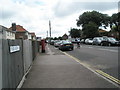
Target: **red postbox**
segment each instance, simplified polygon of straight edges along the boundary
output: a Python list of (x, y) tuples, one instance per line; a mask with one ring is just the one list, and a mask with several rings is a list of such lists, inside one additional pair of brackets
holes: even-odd
[(41, 40), (41, 45), (42, 47), (41, 52), (44, 53), (45, 53), (45, 40), (43, 40), (45, 39)]

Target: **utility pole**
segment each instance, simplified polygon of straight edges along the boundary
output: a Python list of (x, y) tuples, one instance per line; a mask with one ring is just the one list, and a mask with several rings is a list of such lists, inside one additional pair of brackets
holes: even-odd
[(49, 27), (50, 39), (51, 37), (51, 21), (49, 19)]
[(49, 27), (50, 39), (50, 44), (51, 42), (51, 21), (49, 19)]
[(48, 37), (48, 30), (47, 32), (47, 39)]

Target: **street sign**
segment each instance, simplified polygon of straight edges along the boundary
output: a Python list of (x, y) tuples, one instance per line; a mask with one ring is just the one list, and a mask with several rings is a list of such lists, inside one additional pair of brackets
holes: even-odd
[(16, 45), (18, 46), (10, 46), (10, 53), (17, 52), (15, 51), (20, 51), (20, 46)]

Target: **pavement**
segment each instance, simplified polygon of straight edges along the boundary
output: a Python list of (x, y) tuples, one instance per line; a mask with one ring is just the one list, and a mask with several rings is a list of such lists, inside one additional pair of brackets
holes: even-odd
[(52, 46), (51, 45), (47, 45), (46, 48), (46, 52), (44, 53), (39, 53), (39, 54), (33, 63), (32, 67), (28, 74), (26, 79), (22, 87), (23, 88), (118, 88), (115, 85), (109, 82), (90, 70), (74, 60), (70, 57), (64, 54), (64, 52), (59, 51), (61, 50), (56, 49)]

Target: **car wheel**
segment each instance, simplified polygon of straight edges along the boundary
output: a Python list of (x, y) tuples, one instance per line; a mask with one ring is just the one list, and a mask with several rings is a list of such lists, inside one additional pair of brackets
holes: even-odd
[(99, 44), (102, 46), (103, 46), (103, 43)]
[(73, 50), (73, 48), (70, 49)]
[(111, 46), (111, 43), (108, 43), (108, 46)]

